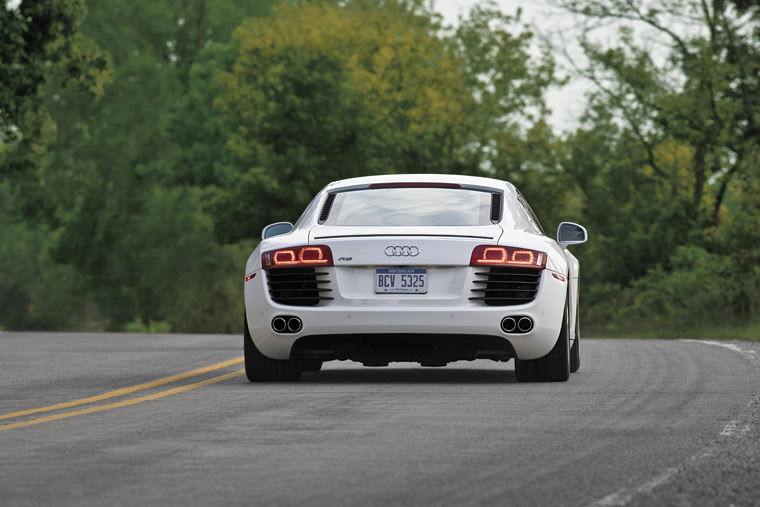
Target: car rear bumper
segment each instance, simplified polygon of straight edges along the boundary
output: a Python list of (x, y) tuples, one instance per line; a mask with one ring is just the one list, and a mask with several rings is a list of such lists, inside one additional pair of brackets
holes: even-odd
[[(531, 303), (514, 306), (488, 306), (480, 302), (468, 300), (469, 293), (458, 300), (442, 301), (437, 305), (410, 305), (410, 300), (403, 297), (384, 298), (382, 306), (373, 305), (373, 300), (350, 301), (340, 298), (318, 306), (294, 306), (278, 304), (270, 300), (264, 271), (259, 271), (256, 277), (245, 284), (245, 304), (249, 330), (254, 343), (261, 353), (273, 359), (289, 359), (295, 342), (302, 337), (352, 335), (426, 335), (431, 336), (460, 335), (492, 336), (507, 341), (519, 359), (535, 359), (548, 354), (555, 344), (560, 332), (567, 290), (566, 282), (553, 277), (549, 270), (545, 270), (535, 299)], [(500, 326), (502, 319), (508, 316), (527, 316), (533, 318), (534, 328), (526, 333), (505, 333)], [(273, 331), (271, 323), (276, 316), (295, 316), (301, 319), (303, 325), (298, 333), (278, 333)]]

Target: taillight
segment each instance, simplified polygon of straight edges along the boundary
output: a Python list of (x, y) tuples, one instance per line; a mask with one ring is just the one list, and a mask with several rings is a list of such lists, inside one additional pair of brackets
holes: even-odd
[(546, 267), (546, 253), (528, 249), (509, 247), (486, 245), (478, 245), (472, 252), (470, 263), (471, 266), (503, 266), (526, 267), (542, 269)]
[(370, 189), (404, 188), (443, 188), (458, 189), (462, 187), (459, 184), (449, 183), (418, 183), (400, 182), (398, 183), (377, 183), (369, 185)]
[(262, 265), (263, 269), (269, 269), (289, 267), (318, 266), (333, 266), (333, 260), (330, 248), (323, 245), (311, 245), (309, 246), (301, 246), (274, 250), (262, 253)]

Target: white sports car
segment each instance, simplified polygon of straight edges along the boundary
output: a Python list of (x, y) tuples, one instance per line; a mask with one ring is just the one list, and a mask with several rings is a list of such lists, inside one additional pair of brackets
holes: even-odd
[(579, 264), (566, 246), (587, 241), (585, 228), (565, 221), (559, 226), (556, 240), (546, 236), (529, 206), (512, 184), (495, 179), (447, 175), (416, 174), (354, 178), (330, 183), (314, 198), (295, 225), (283, 221), (263, 228), (262, 239), (247, 261), (244, 288), (245, 306), (244, 343), (246, 374), (251, 381), (299, 380), (302, 371), (318, 371), (325, 360), (354, 360), (369, 366), (384, 366), (393, 361), (417, 362), (424, 366), (442, 366), (457, 360), (489, 359), (502, 362), (514, 358), (518, 381), (564, 381), (579, 367), (578, 298)]

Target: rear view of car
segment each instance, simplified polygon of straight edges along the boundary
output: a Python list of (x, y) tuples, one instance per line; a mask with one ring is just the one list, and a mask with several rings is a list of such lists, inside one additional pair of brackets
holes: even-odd
[[(577, 261), (564, 247), (544, 235), (532, 213), (511, 184), (484, 178), (443, 175), (399, 175), (358, 178), (331, 183), (320, 192), (294, 226), (282, 222), (264, 228), (262, 241), (251, 255), (246, 266), (244, 339), (248, 379), (255, 381), (299, 379), (301, 372), (318, 370), (326, 360), (355, 360), (369, 366), (384, 366), (393, 361), (408, 361), (439, 367), (456, 360), (490, 359), (496, 361), (517, 360), (517, 377), (521, 380), (566, 380), (572, 367), (572, 348), (578, 341), (574, 328), (577, 309)], [(559, 342), (564, 350), (556, 367), (546, 361)]]

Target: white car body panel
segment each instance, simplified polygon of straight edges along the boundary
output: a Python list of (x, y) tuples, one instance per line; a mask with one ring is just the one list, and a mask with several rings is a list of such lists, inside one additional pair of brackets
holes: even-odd
[[(385, 248), (391, 244), (401, 246), (413, 244), (419, 248), (420, 252), (413, 260), (414, 265), (442, 266), (461, 265), (463, 257), (468, 261), (474, 245), (483, 244), (496, 244), (503, 231), (497, 224), (488, 226), (476, 227), (437, 227), (432, 232), (431, 228), (417, 227), (328, 227), (317, 225), (311, 229), (309, 244), (327, 244), (331, 247), (335, 265), (360, 265), (385, 266), (391, 261), (384, 253)], [(391, 265), (404, 265), (406, 264), (392, 261)], [(351, 257), (351, 261), (344, 260)]]
[[(571, 342), (574, 338), (576, 312), (578, 297), (578, 261), (569, 251), (538, 231), (527, 219), (509, 208), (516, 191), (511, 184), (497, 180), (473, 177), (422, 174), (367, 177), (331, 183), (316, 196), (290, 233), (262, 240), (247, 260), (245, 276), (256, 275), (243, 286), (247, 321), (252, 340), (261, 353), (272, 359), (290, 359), (293, 344), (300, 338), (307, 336), (353, 334), (460, 334), (496, 336), (509, 342), (519, 359), (536, 359), (548, 354), (559, 336), (565, 305), (565, 296), (569, 294)], [(329, 192), (347, 188), (360, 188), (371, 184), (396, 182), (455, 183), (500, 191), (505, 195), (501, 222), (483, 226), (377, 227), (329, 226), (317, 224), (317, 218)], [(537, 250), (547, 254), (546, 268), (542, 271), (537, 296), (530, 303), (511, 306), (490, 306), (469, 299), (477, 272), (487, 268), (469, 266), (470, 256), (477, 245), (502, 245)], [(331, 249), (334, 265), (320, 269), (330, 281), (332, 300), (315, 306), (297, 306), (278, 304), (271, 299), (267, 284), (267, 276), (261, 265), (261, 253), (301, 245), (326, 245)], [(425, 267), (428, 271), (428, 292), (424, 294), (376, 294), (374, 290), (374, 268), (394, 266)], [(528, 333), (505, 333), (500, 327), (501, 320), (508, 315), (529, 315), (536, 324)], [(300, 332), (286, 334), (274, 332), (270, 322), (277, 315), (295, 315), (303, 321)], [(387, 246), (411, 246), (420, 249), (416, 257), (390, 257), (384, 254)]]

